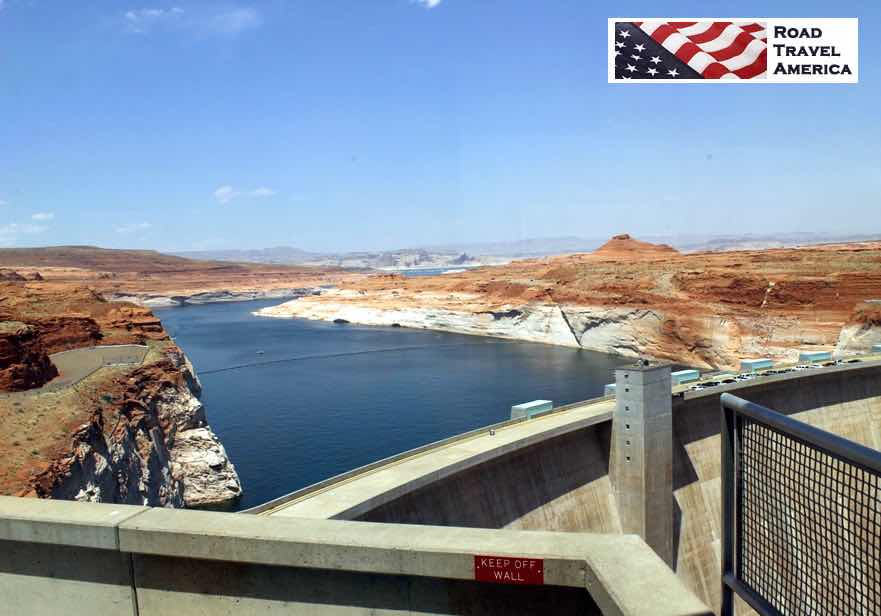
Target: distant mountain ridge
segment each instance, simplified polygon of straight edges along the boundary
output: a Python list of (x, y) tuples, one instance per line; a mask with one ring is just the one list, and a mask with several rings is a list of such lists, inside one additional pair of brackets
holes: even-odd
[[(584, 238), (575, 236), (531, 238), (508, 241), (453, 243), (383, 251), (313, 252), (286, 246), (257, 249), (244, 249), (177, 251), (168, 254), (192, 259), (272, 264), (290, 264), (383, 269), (433, 267), (456, 265), (472, 266), (494, 264), (509, 260), (591, 252), (602, 246), (608, 238)], [(881, 239), (881, 233), (845, 234), (810, 232), (791, 232), (787, 233), (712, 235), (659, 235), (641, 236), (644, 241), (656, 244), (665, 244), (683, 253), (785, 248), (807, 245), (877, 240)]]
[(267, 249), (237, 250), (195, 251), (171, 253), (176, 256), (200, 260), (227, 261), (267, 264), (336, 267), (355, 269), (408, 269), (433, 268), (451, 266), (476, 266), (496, 263), (499, 259), (485, 258), (475, 258), (464, 251), (448, 251), (430, 250), (421, 248), (371, 252), (367, 251), (340, 253), (316, 253), (288, 247), (276, 247)]

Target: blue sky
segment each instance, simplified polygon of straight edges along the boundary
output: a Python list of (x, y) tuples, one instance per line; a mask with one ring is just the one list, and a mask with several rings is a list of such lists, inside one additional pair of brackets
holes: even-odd
[(738, 2), (738, 16), (860, 17), (860, 67), (858, 85), (723, 86), (719, 85), (620, 86), (607, 84), (607, 18), (618, 15), (729, 16), (733, 5), (682, 1), (611, 3), (565, 0), (282, 0), (219, 2), (180, 0), (0, 0), (0, 245), (87, 244), (172, 250), (292, 245), (311, 250), (371, 249), (565, 235), (601, 237), (614, 233), (651, 234), (799, 231), (881, 232), (881, 135), (878, 37), (865, 35), (881, 29), (881, 5), (863, 2)]

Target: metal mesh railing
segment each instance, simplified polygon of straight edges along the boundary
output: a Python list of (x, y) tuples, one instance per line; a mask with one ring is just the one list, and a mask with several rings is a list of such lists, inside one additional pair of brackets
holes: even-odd
[(760, 613), (793, 616), (881, 616), (881, 454), (760, 406), (727, 395), (722, 399), (725, 418), (723, 457), (725, 547), (723, 557), (723, 614), (731, 614), (731, 590), (738, 594)]

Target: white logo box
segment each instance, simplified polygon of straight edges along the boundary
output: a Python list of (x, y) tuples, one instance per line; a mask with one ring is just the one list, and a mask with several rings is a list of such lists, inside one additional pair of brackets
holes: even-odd
[[(717, 17), (649, 17), (645, 18), (617, 17), (608, 19), (608, 82), (617, 84), (674, 83), (750, 84), (775, 83), (858, 83), (858, 64), (859, 56), (858, 33), (858, 18), (825, 18)], [(763, 76), (749, 79), (726, 78), (718, 79), (678, 79), (644, 78), (616, 79), (614, 45), (616, 38), (616, 22), (731, 22), (737, 24), (764, 23), (767, 36), (767, 71)]]

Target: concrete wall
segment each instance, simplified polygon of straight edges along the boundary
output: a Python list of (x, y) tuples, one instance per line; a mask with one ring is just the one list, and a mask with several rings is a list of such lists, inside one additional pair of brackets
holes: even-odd
[[(675, 498), (673, 506), (673, 564), (680, 579), (708, 605), (719, 606), (721, 495), (720, 489), (719, 396), (724, 390), (796, 417), (800, 420), (877, 449), (881, 449), (881, 362), (867, 362), (767, 377), (701, 391), (681, 391), (673, 396), (673, 485)], [(452, 525), (490, 528), (527, 529), (620, 534), (622, 526), (609, 477), (610, 415), (598, 422), (512, 450), (459, 472), (445, 473), (436, 468), (412, 489), (364, 510), (347, 503), (347, 510), (358, 512), (349, 519), (395, 523)], [(314, 516), (332, 510), (335, 489), (331, 483), (322, 494), (322, 507), (309, 508), (309, 496), (296, 504), (297, 510)], [(384, 489), (376, 474), (363, 477), (349, 476), (339, 494), (363, 482), (361, 494)], [(548, 418), (533, 421), (537, 432)], [(442, 461), (447, 454), (438, 450), (434, 458)]]
[[(693, 616), (709, 613), (641, 539), (632, 535), (568, 534), (270, 518), (238, 514), (0, 497), (0, 613), (20, 615), (87, 614), (142, 616), (173, 614), (229, 615), (247, 613), (300, 614), (575, 614)], [(475, 582), (475, 555), (514, 556), (543, 559), (544, 586), (513, 586)]]

